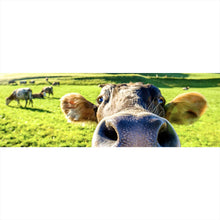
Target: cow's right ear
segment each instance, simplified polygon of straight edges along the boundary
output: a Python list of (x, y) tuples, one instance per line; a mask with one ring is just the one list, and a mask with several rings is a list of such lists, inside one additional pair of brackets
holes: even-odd
[(165, 106), (166, 115), (165, 118), (172, 123), (181, 124), (191, 124), (193, 123), (200, 118), (205, 111), (207, 107), (207, 102), (205, 98), (202, 94), (195, 92), (188, 92), (190, 93), (185, 93), (178, 96)]
[(61, 103), (60, 102), (61, 109), (69, 122), (84, 121), (97, 121), (96, 114), (97, 110), (97, 106), (93, 104), (84, 98), (84, 97), (77, 93), (71, 93), (65, 95), (60, 99)]

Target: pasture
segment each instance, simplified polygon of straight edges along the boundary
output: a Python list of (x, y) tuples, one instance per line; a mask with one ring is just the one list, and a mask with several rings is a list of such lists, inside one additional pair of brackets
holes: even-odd
[[(176, 96), (182, 93), (194, 91), (202, 93), (206, 98), (208, 102), (208, 108), (205, 114), (195, 123), (191, 125), (173, 125), (180, 139), (181, 147), (203, 147), (216, 146), (220, 147), (220, 101), (219, 97), (220, 93), (220, 74), (162, 74), (136, 74), (69, 74), (65, 73), (55, 74), (33, 74), (6, 74), (0, 75), (0, 146), (13, 147), (27, 147), (31, 146), (36, 147), (53, 147), (57, 146), (80, 147), (89, 147), (91, 144), (92, 136), (96, 126), (94, 122), (86, 122), (68, 123), (60, 109), (60, 98), (67, 93), (76, 92), (81, 94), (91, 102), (96, 103), (96, 99), (101, 89), (97, 84), (108, 83), (115, 83), (138, 82), (150, 83), (158, 87), (161, 91), (167, 102), (171, 101)], [(19, 88), (30, 87), (34, 93), (39, 93), (43, 87), (49, 85), (45, 80), (47, 76), (50, 82), (59, 81), (61, 86), (54, 86), (54, 96), (43, 99), (33, 99), (34, 104), (33, 108), (29, 106), (26, 109), (18, 106), (16, 101), (12, 101), (9, 106), (5, 106), (5, 98), (9, 96), (15, 89)], [(35, 80), (36, 84), (19, 85), (19, 80)], [(15, 78), (17, 85), (8, 85), (8, 81)], [(181, 89), (186, 86), (191, 87), (187, 92)], [(25, 101), (21, 101), (21, 105), (24, 106)]]

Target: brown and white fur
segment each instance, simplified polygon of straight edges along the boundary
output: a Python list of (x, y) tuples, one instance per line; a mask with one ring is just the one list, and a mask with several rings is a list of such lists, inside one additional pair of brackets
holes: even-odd
[(26, 107), (28, 103), (28, 99), (30, 104), (31, 103), (33, 108), (32, 94), (32, 90), (29, 88), (20, 88), (15, 90), (14, 90), (12, 94), (7, 98), (6, 99), (6, 105), (9, 105), (10, 102), (14, 100), (20, 105), (20, 100), (25, 100), (26, 104), (25, 102), (25, 107)]
[(136, 146), (148, 147), (150, 146), (165, 147), (180, 146), (179, 138), (171, 124), (171, 123), (180, 124), (191, 124), (198, 120), (203, 114), (207, 107), (207, 102), (204, 96), (196, 92), (190, 92), (179, 95), (170, 102), (166, 104), (165, 99), (158, 88), (150, 84), (134, 83), (130, 83), (128, 84), (113, 84), (99, 85), (102, 89), (99, 96), (97, 98), (97, 105), (93, 104), (80, 95), (81, 94), (73, 93), (67, 94), (61, 98), (61, 108), (68, 121), (76, 122), (77, 121), (97, 121), (98, 124), (92, 138), (92, 146), (107, 146), (111, 147)]
[(49, 87), (44, 87), (41, 92), (42, 93), (48, 93), (48, 95), (49, 97), (51, 93), (53, 96), (53, 87), (51, 86)]
[(75, 121), (82, 121), (84, 120), (97, 121), (96, 116), (96, 109), (97, 109), (96, 105), (93, 104), (85, 99), (84, 97), (77, 93), (69, 93), (71, 94), (67, 94), (61, 98), (61, 108), (64, 114), (65, 114), (68, 121), (68, 122)]
[(45, 95), (47, 95), (43, 92), (38, 93), (32, 94), (32, 97), (35, 98), (44, 98)]

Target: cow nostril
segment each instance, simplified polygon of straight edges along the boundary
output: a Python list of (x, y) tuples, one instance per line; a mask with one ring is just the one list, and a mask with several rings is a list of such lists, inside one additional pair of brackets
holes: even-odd
[(103, 132), (106, 137), (111, 140), (116, 141), (118, 138), (118, 136), (114, 127), (107, 123), (105, 123), (105, 125), (103, 129)]
[(122, 117), (120, 116), (111, 117), (101, 120), (94, 133), (92, 141), (92, 145), (97, 147), (101, 146), (116, 147), (127, 147), (131, 146), (136, 147), (140, 146), (141, 147), (150, 147), (150, 146), (154, 147), (158, 146), (159, 147), (176, 147), (181, 146), (177, 135), (174, 129), (170, 123), (166, 120), (161, 118), (160, 119), (153, 117), (154, 120), (152, 120), (152, 116), (146, 115), (148, 116), (138, 118), (131, 115), (126, 115)]
[(166, 122), (164, 123), (163, 123), (159, 130), (157, 139), (160, 146), (163, 147), (172, 147), (177, 146), (179, 145), (179, 141), (177, 136), (173, 128)]
[(92, 142), (92, 146), (97, 146), (95, 147), (103, 146), (110, 147), (117, 146), (119, 139), (119, 137), (117, 129), (115, 126), (114, 121), (113, 121), (110, 119), (103, 119), (98, 126), (97, 126), (93, 136)]

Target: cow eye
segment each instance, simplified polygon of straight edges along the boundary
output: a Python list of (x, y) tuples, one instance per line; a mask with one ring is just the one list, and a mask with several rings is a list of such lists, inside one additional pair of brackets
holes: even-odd
[(161, 97), (158, 99), (158, 103), (161, 104), (165, 104), (165, 101), (163, 97)]
[(100, 98), (99, 96), (97, 100), (98, 104), (101, 104), (103, 101), (103, 97), (101, 95)]

